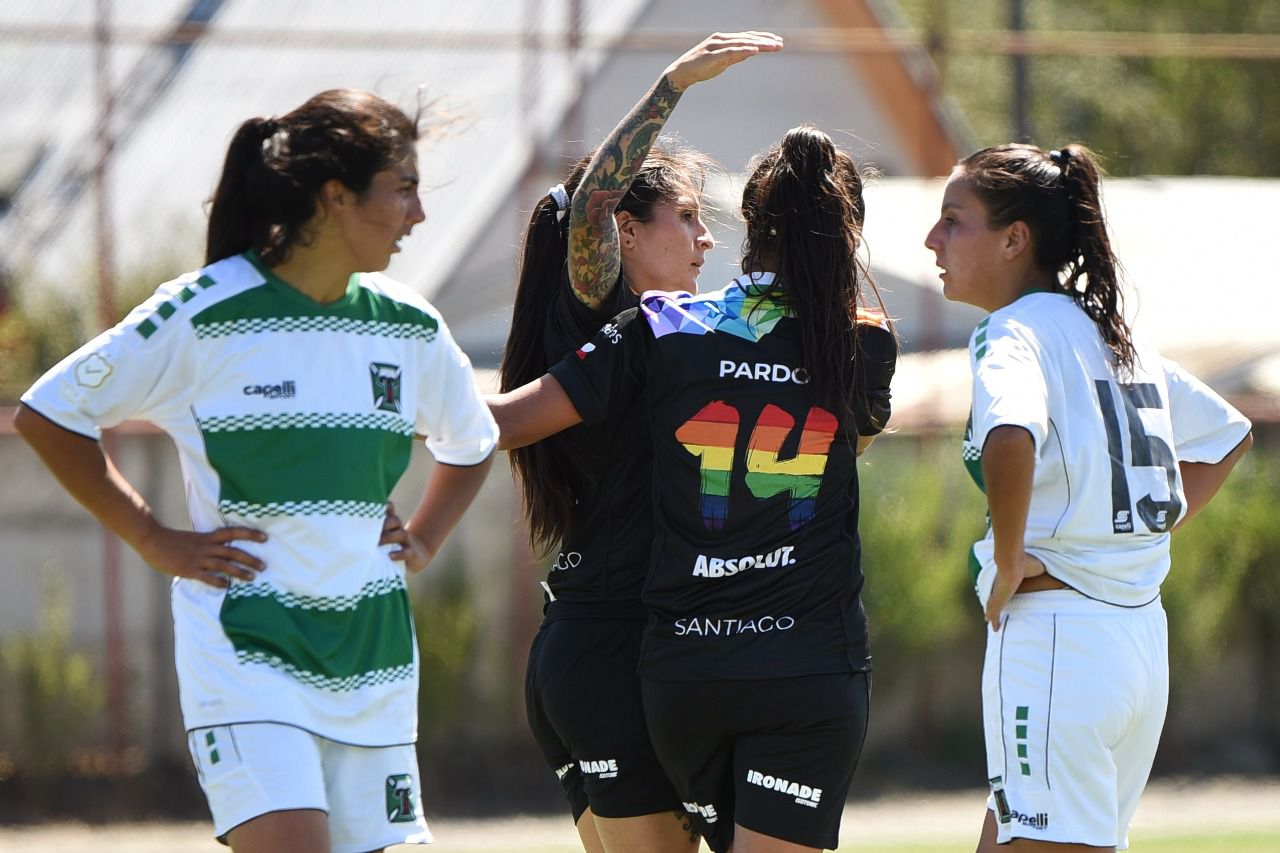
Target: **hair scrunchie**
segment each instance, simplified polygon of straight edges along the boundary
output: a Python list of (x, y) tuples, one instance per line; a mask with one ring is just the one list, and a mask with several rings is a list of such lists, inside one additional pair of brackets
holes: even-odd
[(549, 188), (547, 195), (555, 202), (557, 209), (556, 217), (557, 221), (561, 221), (570, 204), (570, 197), (563, 184), (558, 184)]

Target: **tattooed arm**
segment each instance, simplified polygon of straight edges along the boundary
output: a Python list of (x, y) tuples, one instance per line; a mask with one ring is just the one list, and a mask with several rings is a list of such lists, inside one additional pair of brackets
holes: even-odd
[(570, 213), (568, 264), (569, 276), (576, 298), (592, 309), (600, 309), (610, 295), (621, 270), (620, 240), (613, 215), (685, 88), (718, 75), (728, 67), (758, 53), (781, 50), (782, 39), (765, 31), (712, 35), (671, 64), (646, 96), (630, 111), (596, 151), (573, 197)]

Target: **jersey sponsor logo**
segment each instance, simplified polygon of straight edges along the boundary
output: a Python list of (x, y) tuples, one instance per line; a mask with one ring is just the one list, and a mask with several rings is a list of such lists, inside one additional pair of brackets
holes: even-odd
[(93, 353), (76, 362), (74, 373), (77, 383), (84, 387), (96, 389), (103, 384), (113, 371), (111, 364), (101, 353)]
[(555, 774), (558, 780), (563, 780), (568, 773), (574, 769), (575, 765), (571, 762), (555, 769)]
[(814, 808), (818, 807), (822, 793), (822, 789), (766, 774), (755, 770), (747, 770), (746, 781), (751, 784), (794, 797), (795, 803)]
[(736, 362), (728, 359), (719, 361), (719, 377), (781, 383), (791, 382), (798, 384), (808, 384), (810, 375), (803, 367), (793, 368), (785, 364), (753, 362)]
[(279, 399), (292, 398), (296, 396), (296, 383), (292, 380), (285, 380), (276, 384), (245, 385), (242, 392), (246, 396), (260, 396), (266, 399)]
[(401, 392), (402, 372), (399, 365), (379, 363), (374, 362), (369, 365), (374, 407), (380, 410), (401, 413)]
[(683, 805), (687, 812), (701, 816), (708, 823), (713, 824), (717, 821), (718, 817), (714, 804), (701, 804), (694, 802), (684, 802)]
[(751, 618), (699, 619), (678, 619), (673, 622), (675, 636), (729, 636), (753, 633), (759, 634), (775, 631), (787, 631), (795, 627), (796, 621), (792, 616), (775, 617), (770, 615)]
[(415, 821), (414, 809), (412, 796), (413, 790), (413, 783), (411, 774), (395, 774), (387, 777), (385, 787), (387, 819), (390, 823), (411, 822)]
[(732, 558), (710, 557), (706, 555), (698, 555), (691, 574), (695, 577), (718, 578), (729, 577), (752, 568), (774, 568), (795, 565), (797, 561), (791, 556), (796, 546), (784, 546), (769, 553)]
[(617, 759), (612, 759), (594, 760), (578, 760), (578, 766), (582, 773), (587, 774), (596, 774), (600, 779), (613, 778), (618, 777), (618, 772)]
[(557, 556), (551, 568), (554, 571), (566, 571), (572, 568), (576, 568), (582, 561), (582, 555), (578, 552), (560, 552)]

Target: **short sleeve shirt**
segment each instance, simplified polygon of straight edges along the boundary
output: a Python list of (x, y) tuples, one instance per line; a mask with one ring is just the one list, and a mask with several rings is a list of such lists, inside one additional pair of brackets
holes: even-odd
[(470, 365), (435, 309), (413, 291), (376, 273), (353, 275), (344, 297), (330, 304), (317, 303), (282, 281), (250, 254), (225, 259), (166, 284), (121, 322), (64, 359), (23, 394), (24, 403), (66, 429), (96, 438), (102, 429), (132, 418), (149, 420), (171, 435), (178, 449), (192, 525), (199, 532), (238, 524), (264, 531), (268, 541), (236, 543), (268, 566), (253, 582), (235, 581), (224, 591), (187, 579), (175, 580), (172, 598), (181, 704), (188, 729), (252, 720), (293, 724), (341, 742), (371, 746), (411, 743), (416, 737), (418, 661), (402, 566), (388, 557), (393, 546), (378, 546), (389, 494), (408, 464), (415, 434), (421, 434), (438, 462), (463, 466), (481, 463), (496, 447), (497, 428), (476, 387)]
[[(1178, 462), (1218, 462), (1248, 434), (1250, 422), (1209, 388), (1154, 351), (1140, 346), (1134, 375), (1120, 377), (1093, 321), (1065, 294), (1032, 293), (995, 312), (980, 323), (970, 341), (970, 359), (974, 377), (972, 411), (964, 442), (964, 459), (981, 487), (981, 451), (991, 430), (1004, 424), (1022, 427), (1032, 435), (1036, 453), (1032, 495), (1024, 547), (1044, 562), (1049, 572), (1090, 597), (1121, 606), (1138, 606), (1154, 599), (1169, 568), (1169, 532), (1186, 510)], [(990, 531), (974, 548), (979, 596), (984, 602), (994, 580), (994, 542)]]
[(654, 679), (769, 678), (861, 670), (869, 667), (865, 618), (862, 610), (856, 453), (857, 436), (878, 433), (887, 414), (888, 383), (896, 353), (893, 336), (882, 322), (860, 325), (860, 357), (875, 386), (850, 389), (852, 399), (879, 401), (854, 420), (818, 406), (802, 365), (798, 328), (772, 273), (741, 277), (722, 290), (701, 295), (646, 293), (639, 309), (623, 314), (551, 371), (588, 424), (639, 404), (649, 412), (655, 509), (651, 576), (642, 597), (652, 614), (642, 655), (641, 673)]

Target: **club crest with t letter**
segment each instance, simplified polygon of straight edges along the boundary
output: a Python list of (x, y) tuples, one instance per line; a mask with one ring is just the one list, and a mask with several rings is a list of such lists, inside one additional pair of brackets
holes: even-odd
[(410, 774), (399, 774), (386, 777), (386, 808), (388, 821), (393, 823), (414, 821), (415, 817), (412, 798), (412, 778)]
[(375, 362), (370, 364), (370, 374), (374, 404), (377, 409), (399, 413), (401, 409), (401, 384), (402, 372), (400, 366)]

